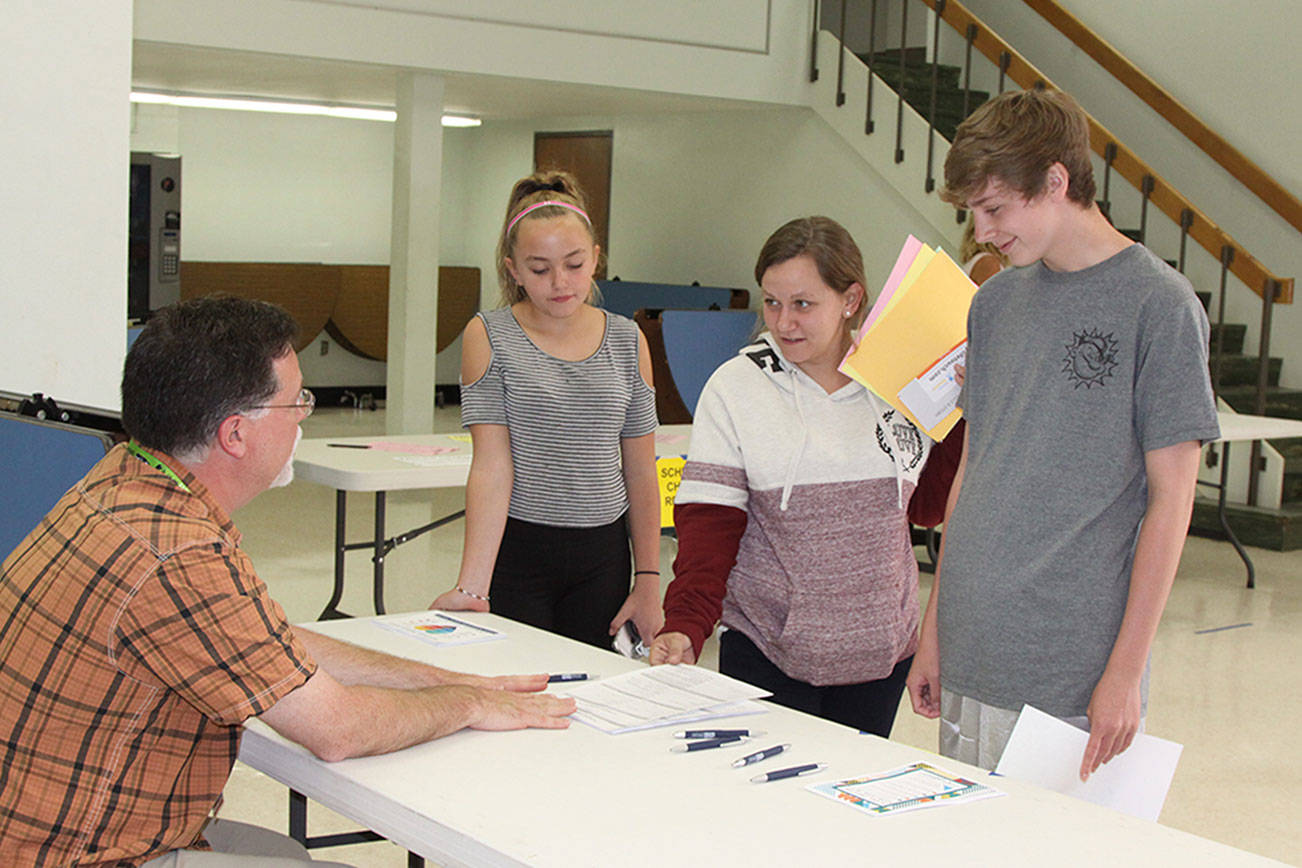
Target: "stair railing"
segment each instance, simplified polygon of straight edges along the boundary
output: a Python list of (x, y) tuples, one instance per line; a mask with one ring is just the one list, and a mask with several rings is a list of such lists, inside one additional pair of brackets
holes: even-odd
[(1058, 3), (1053, 0), (1022, 0), (1032, 9), (1154, 110), (1298, 231), (1302, 231), (1302, 202), (1250, 159), (1235, 148), (1157, 83)]
[[(1271, 322), (1274, 303), (1292, 303), (1294, 279), (1277, 277), (1189, 200), (1087, 113), (1092, 148), (1103, 160), (1102, 208), (1106, 214), (1111, 210), (1111, 177), (1114, 172), (1131, 183), (1141, 194), (1139, 241), (1145, 241), (1150, 203), (1177, 224), (1180, 231), (1178, 268), (1183, 273), (1187, 240), (1191, 238), (1220, 262), (1220, 290), (1218, 304), (1216, 348), (1212, 365), (1213, 385), (1219, 393), (1223, 362), (1224, 302), (1229, 273), (1263, 299), (1254, 413), (1264, 414), (1269, 376)], [(923, 190), (929, 194), (935, 187), (933, 158), (940, 59), (940, 21), (944, 21), (964, 39), (964, 112), (966, 116), (971, 90), (972, 53), (974, 49), (999, 68), (998, 91), (1003, 92), (1007, 78), (1023, 88), (1057, 87), (957, 0), (921, 0), (936, 15), (931, 37), (932, 70), (929, 100), (928, 156)], [(903, 110), (906, 86), (906, 53), (909, 47), (908, 12), (912, 0), (898, 0), (896, 7), (900, 18), (899, 83), (897, 90), (895, 163), (903, 162)], [(865, 135), (874, 133), (872, 74), (880, 75), (879, 65), (875, 62), (879, 0), (859, 0), (869, 3), (868, 91), (865, 112)], [(843, 84), (847, 12), (847, 0), (837, 0), (840, 6), (838, 35), (842, 49), (838, 54), (837, 107), (845, 103)], [(1248, 502), (1255, 505), (1262, 461), (1259, 442), (1253, 442), (1250, 464)], [(811, 40), (810, 82), (817, 81), (820, 0), (814, 0), (814, 30)], [(955, 218), (962, 224), (967, 216), (960, 209)], [(1035, 8), (1038, 0), (1025, 0)]]

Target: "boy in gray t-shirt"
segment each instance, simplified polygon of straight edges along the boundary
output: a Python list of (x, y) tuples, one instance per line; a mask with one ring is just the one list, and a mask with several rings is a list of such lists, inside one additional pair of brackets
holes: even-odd
[(1207, 371), (1208, 323), (1188, 281), (1148, 251), (1114, 230), (1095, 205), (1086, 116), (1070, 97), (1050, 90), (1007, 93), (982, 107), (960, 126), (946, 163), (944, 199), (973, 211), (978, 242), (994, 242), (1016, 267), (984, 283), (969, 312), (968, 368), (961, 402), (968, 425), (961, 459), (949, 499), (940, 562), (908, 684), (915, 712), (941, 718), (941, 753), (988, 767), (996, 764), (1019, 708), (1026, 703), (1091, 729), (1081, 768), (1082, 779), (1129, 746), (1144, 713), (1148, 653), (1176, 571), (1191, 511), (1201, 443), (1220, 434)]

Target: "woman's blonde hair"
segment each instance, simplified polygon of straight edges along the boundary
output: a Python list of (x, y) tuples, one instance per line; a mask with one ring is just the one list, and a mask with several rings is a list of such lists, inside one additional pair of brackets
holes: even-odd
[(762, 277), (769, 268), (803, 255), (809, 256), (813, 261), (823, 282), (839, 294), (844, 294), (853, 284), (858, 284), (864, 289), (864, 296), (857, 311), (844, 321), (850, 331), (857, 330), (866, 317), (870, 306), (861, 251), (847, 230), (834, 220), (824, 216), (810, 216), (789, 221), (773, 233), (765, 243), (758, 257), (754, 272), (756, 283), (762, 285)]
[(497, 248), (497, 266), (502, 306), (509, 306), (525, 299), (527, 295), (506, 266), (506, 260), (512, 257), (520, 223), (524, 220), (544, 219), (571, 214), (582, 224), (595, 246), (596, 236), (587, 213), (586, 201), (577, 180), (570, 173), (558, 170), (538, 171), (516, 182), (511, 191)]

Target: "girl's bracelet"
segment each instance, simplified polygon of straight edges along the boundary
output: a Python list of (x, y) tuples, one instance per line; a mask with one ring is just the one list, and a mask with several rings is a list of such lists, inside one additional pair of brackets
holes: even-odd
[(455, 589), (468, 597), (485, 602), (489, 602), (490, 600), (489, 596), (483, 595), (468, 591), (458, 584)]
[(657, 570), (634, 570), (634, 576), (645, 575), (654, 575), (659, 576), (661, 573)]

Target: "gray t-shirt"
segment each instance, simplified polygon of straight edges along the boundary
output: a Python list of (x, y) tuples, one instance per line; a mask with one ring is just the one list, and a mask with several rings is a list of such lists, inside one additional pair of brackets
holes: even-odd
[(1144, 452), (1191, 440), (1214, 440), (1219, 432), (1207, 367), (1208, 321), (1188, 281), (1138, 243), (1092, 267), (1074, 272), (1053, 272), (1041, 264), (1004, 272), (990, 279), (976, 295), (968, 317), (968, 370), (961, 402), (968, 425), (969, 452), (959, 499), (946, 528), (938, 613), (942, 684), (948, 689), (997, 707), (1019, 709), (1024, 702), (1061, 717), (1083, 715), (1111, 651), (1125, 610), (1135, 538), (1147, 503)]

